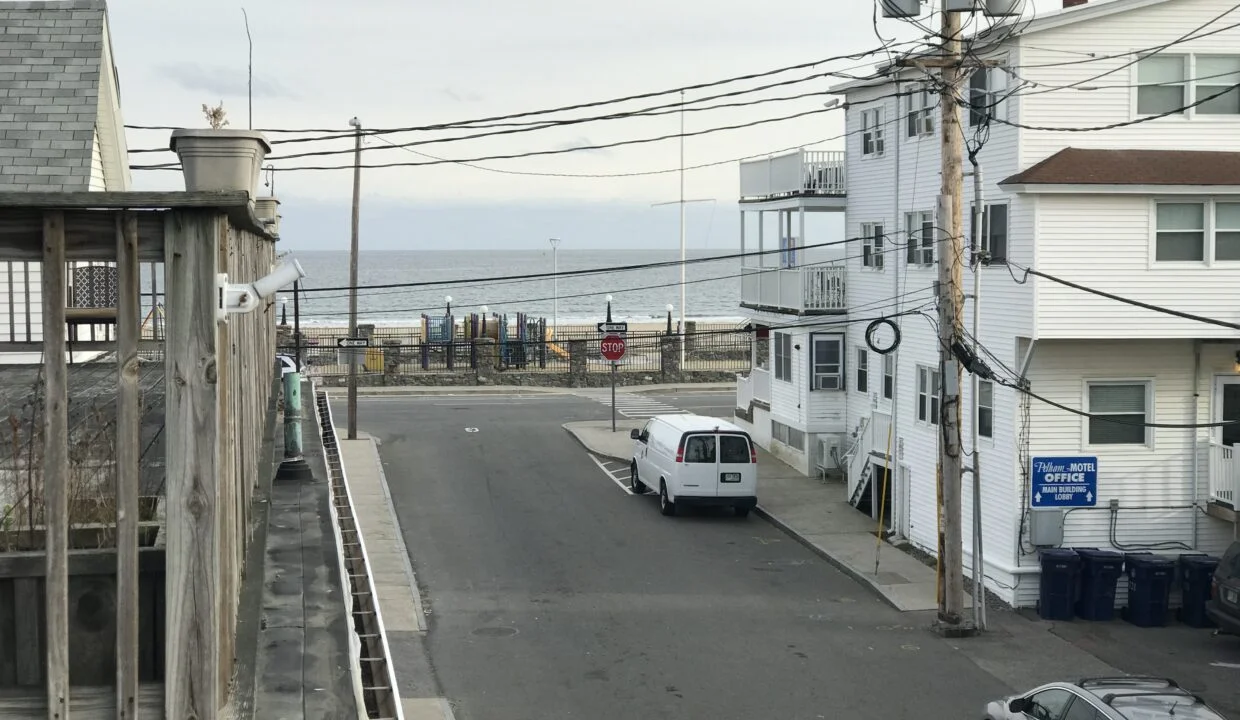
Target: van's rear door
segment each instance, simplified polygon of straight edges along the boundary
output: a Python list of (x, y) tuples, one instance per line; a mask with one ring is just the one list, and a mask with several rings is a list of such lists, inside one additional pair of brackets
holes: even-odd
[(756, 465), (751, 441), (746, 435), (739, 433), (719, 433), (718, 438), (719, 445), (717, 481), (718, 481), (716, 494), (723, 496), (751, 496), (756, 494)]
[(683, 440), (684, 444), (683, 463), (679, 469), (681, 489), (677, 492), (687, 496), (704, 497), (717, 495), (718, 475), (718, 454), (717, 439), (714, 433), (687, 433)]

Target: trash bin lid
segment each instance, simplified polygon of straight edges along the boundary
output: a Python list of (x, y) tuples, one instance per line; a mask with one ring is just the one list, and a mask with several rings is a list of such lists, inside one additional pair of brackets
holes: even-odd
[(1042, 562), (1059, 562), (1073, 564), (1080, 564), (1081, 558), (1074, 550), (1065, 548), (1047, 548), (1039, 550), (1039, 557)]
[(1083, 559), (1111, 559), (1118, 560), (1124, 557), (1121, 553), (1109, 550), (1103, 550), (1095, 548), (1076, 548), (1075, 550)]
[(1180, 563), (1187, 566), (1204, 567), (1215, 567), (1220, 563), (1220, 558), (1203, 554), (1195, 554), (1191, 555), (1180, 555), (1179, 558)]

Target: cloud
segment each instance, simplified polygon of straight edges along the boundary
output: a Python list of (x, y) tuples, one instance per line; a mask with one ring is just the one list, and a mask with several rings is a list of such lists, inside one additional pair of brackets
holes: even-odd
[[(244, 69), (238, 69), (221, 66), (206, 66), (191, 62), (156, 65), (157, 72), (166, 77), (185, 90), (194, 91), (204, 91), (214, 96), (230, 96), (245, 97), (248, 92), (246, 73)], [(256, 97), (265, 98), (294, 98), (293, 94), (276, 81), (257, 76), (253, 80), (253, 92)]]
[(463, 93), (457, 91), (449, 87), (445, 87), (438, 90), (441, 95), (456, 102), (463, 103), (472, 103), (481, 101), (482, 97), (476, 94), (467, 92)]

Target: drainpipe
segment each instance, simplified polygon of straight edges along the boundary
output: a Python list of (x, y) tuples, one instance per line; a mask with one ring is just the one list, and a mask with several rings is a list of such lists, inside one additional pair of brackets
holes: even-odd
[[(971, 401), (972, 482), (973, 538), (973, 594), (975, 627), (980, 630), (986, 629), (984, 574), (984, 562), (980, 472), (979, 429), (979, 379), (976, 373), (970, 373)], [(972, 251), (971, 264), (973, 272), (973, 314), (972, 319), (973, 353), (978, 354), (979, 337), (981, 245), (986, 231), (982, 168), (974, 152), (968, 158), (973, 167), (974, 206), (971, 218)]]
[[(900, 149), (902, 145), (900, 115), (901, 83), (897, 76), (895, 83), (895, 107), (893, 129), (889, 145), (894, 147), (893, 219), (890, 226), (894, 231), (893, 235), (898, 237), (900, 222), (900, 208), (901, 172)], [(898, 404), (899, 396), (899, 360), (900, 350), (898, 346), (893, 352), (893, 385), (891, 403), (891, 423), (896, 447), (887, 447), (889, 454), (887, 460), (888, 482), (894, 491), (895, 479), (898, 475), (898, 464), (895, 460), (900, 436)], [(900, 270), (899, 255), (890, 253), (890, 243), (884, 241), (884, 268), (889, 264), (893, 271), (893, 295), (896, 299), (898, 313), (903, 309), (903, 303), (900, 297)], [(882, 368), (883, 357), (879, 356), (878, 372), (880, 397), (882, 392), (883, 375)], [(892, 498), (893, 508), (901, 502), (899, 498), (909, 492), (909, 488), (900, 488), (900, 495)], [(900, 506), (900, 524), (907, 524), (910, 520), (905, 515), (906, 507)], [(887, 263), (889, 256), (894, 262)], [(901, 324), (901, 319), (897, 317), (896, 322)]]
[[(1192, 434), (1192, 504), (1193, 508), (1192, 517), (1192, 547), (1197, 550), (1199, 537), (1199, 524), (1197, 511), (1199, 503), (1199, 430), (1194, 427)], [(1195, 339), (1193, 343), (1193, 354), (1194, 360), (1192, 400), (1193, 404), (1192, 417), (1192, 425), (1197, 426), (1199, 415), (1199, 388), (1201, 365), (1201, 340)]]

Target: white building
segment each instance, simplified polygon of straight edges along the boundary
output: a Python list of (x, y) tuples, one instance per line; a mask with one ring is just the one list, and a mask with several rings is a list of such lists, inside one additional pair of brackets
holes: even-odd
[[(113, 59), (105, 0), (57, 1), (0, 4), (0, 53), (8, 61), (4, 66), (8, 81), (0, 89), (0, 192), (124, 191), (130, 188), (130, 175), (124, 126), (121, 114), (119, 79)], [(38, 352), (42, 338), (42, 315), (39, 303), (40, 264), (35, 257), (30, 262), (0, 262), (0, 353)], [(78, 331), (102, 336), (110, 331), (107, 326), (82, 326)], [(7, 360), (21, 359), (21, 355), (9, 354)]]
[[(1024, 272), (1025, 268), (1132, 300), (1240, 325), (1240, 50), (1240, 29), (1225, 20), (1228, 0), (1097, 0), (1020, 22), (1020, 34), (977, 46), (977, 55), (1000, 63), (973, 75), (963, 116), (967, 140), (987, 139), (977, 155), (990, 228), (980, 244), (991, 260), (965, 272), (965, 293), (980, 272), (979, 354), (1004, 383), (1025, 382), (1039, 400), (997, 382), (981, 382), (978, 426), (987, 586), (1006, 600), (1023, 607), (1036, 603), (1038, 571), (1031, 527), (1049, 516), (1032, 510), (1031, 459), (1042, 457), (1097, 457), (1097, 505), (1063, 512), (1062, 547), (1220, 552), (1235, 535), (1234, 504), (1240, 480), (1230, 452), (1240, 429), (1173, 427), (1240, 420), (1240, 331), (1123, 303)], [(852, 500), (867, 507), (888, 464), (891, 529), (929, 552), (937, 546), (936, 468), (939, 434), (937, 323), (933, 303), (938, 243), (933, 240), (940, 165), (937, 96), (926, 93), (921, 70), (903, 69), (835, 88), (846, 100), (848, 137), (841, 177), (846, 177), (846, 237), (854, 239), (843, 276), (848, 320), (925, 308), (928, 312), (892, 318), (902, 338), (895, 352), (882, 356), (866, 346), (866, 322), (830, 330), (844, 338), (839, 384), (817, 382), (836, 353), (799, 329), (792, 334), (791, 372), (774, 377), (783, 353), (773, 341), (766, 372), (757, 369), (738, 389), (738, 416), (750, 418), (759, 437), (806, 471), (820, 465), (845, 473)], [(801, 318), (783, 297), (779, 312), (755, 314), (755, 323), (777, 325)], [(745, 163), (741, 178), (744, 208), (810, 200), (751, 199)], [(965, 374), (964, 449), (970, 450), (972, 395)], [(971, 482), (966, 475), (964, 550), (969, 565)], [(752, 281), (743, 289), (742, 305), (752, 307)], [(891, 328), (880, 328), (877, 346), (889, 344)], [(968, 300), (964, 327), (971, 328), (974, 301)], [(973, 203), (972, 178), (966, 178), (966, 202)], [(1099, 128), (1078, 133), (1052, 128)], [(1051, 403), (1095, 416), (1089, 419)]]

